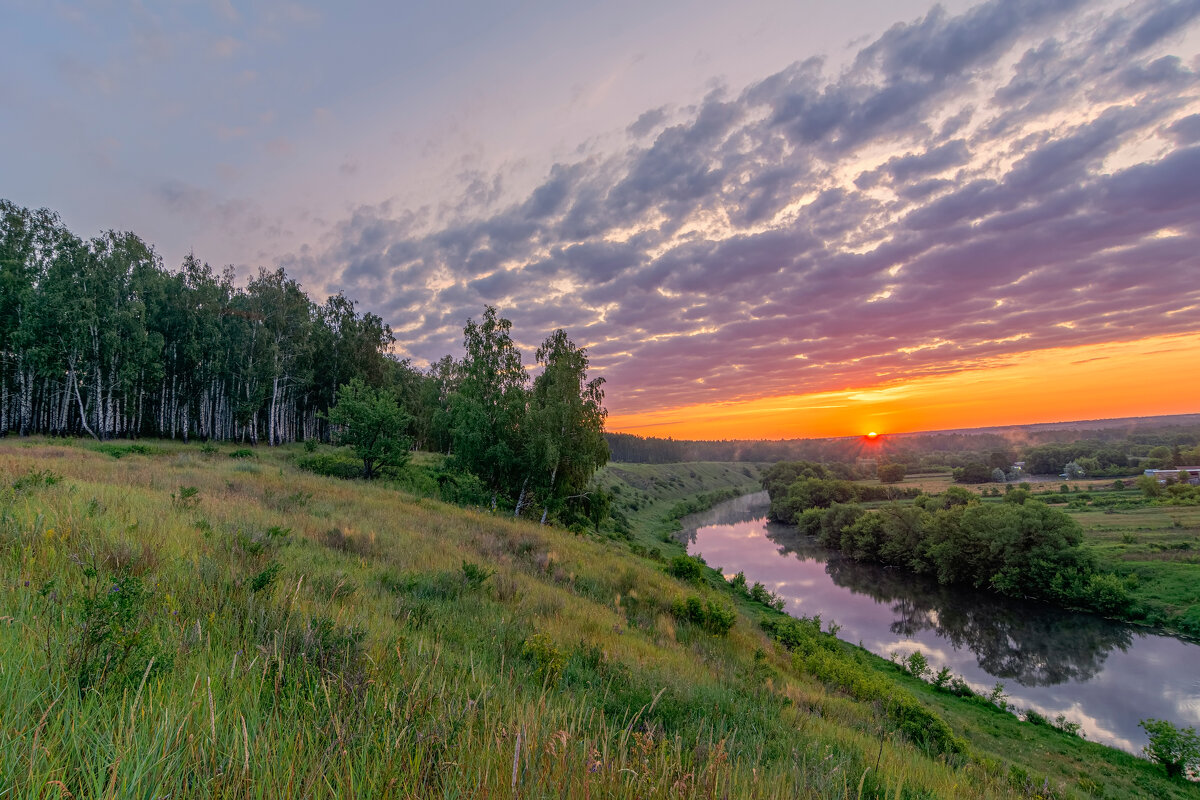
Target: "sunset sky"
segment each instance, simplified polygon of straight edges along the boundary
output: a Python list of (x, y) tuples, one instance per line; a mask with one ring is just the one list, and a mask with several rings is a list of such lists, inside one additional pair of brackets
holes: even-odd
[(611, 430), (692, 438), (827, 436), (1200, 411), (1200, 0), (1094, 3), (1048, 0), (840, 2), (350, 3), (52, 3), (0, 0), (0, 196), (27, 207), (51, 207), (81, 236), (111, 228), (135, 230), (174, 266), (190, 251), (216, 266), (286, 267), (317, 300), (340, 290), (394, 326), (399, 354), (421, 364), (461, 350), (462, 325), (491, 303), (511, 320), (528, 362), (542, 337), (564, 326), (605, 378)]

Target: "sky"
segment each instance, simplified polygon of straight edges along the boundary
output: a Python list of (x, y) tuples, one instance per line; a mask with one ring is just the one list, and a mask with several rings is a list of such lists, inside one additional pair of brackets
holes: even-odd
[(188, 253), (244, 276), (283, 265), (317, 301), (340, 290), (394, 327), (397, 354), (421, 365), (461, 350), (462, 326), (490, 303), (511, 321), (528, 363), (539, 342), (559, 326), (588, 351), (593, 374), (604, 375), (610, 430), (704, 439), (830, 436), (1200, 411), (1200, 0), (924, 2), (485, 2), (35, 2), (0, 0), (0, 196), (26, 207), (52, 207), (78, 235), (130, 229), (154, 245), (170, 268)]

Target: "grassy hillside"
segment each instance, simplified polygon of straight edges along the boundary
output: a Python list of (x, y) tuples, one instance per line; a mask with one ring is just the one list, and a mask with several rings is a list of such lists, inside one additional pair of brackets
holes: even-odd
[(684, 552), (672, 535), (678, 528), (678, 520), (687, 514), (705, 510), (723, 500), (762, 490), (760, 479), (760, 465), (740, 462), (690, 462), (659, 464), (641, 464), (615, 462), (601, 468), (595, 482), (613, 494), (613, 515), (619, 526), (631, 541), (650, 549), (656, 549), (667, 555)]
[[(728, 609), (730, 590), (710, 572), (686, 583), (621, 540), (587, 537), (445, 505), (385, 486), (321, 477), (293, 468), (302, 448), (237, 453), (234, 447), (167, 444), (99, 451), (80, 442), (0, 439), (0, 798), (207, 797), (1062, 797), (1197, 796), (1188, 785), (1163, 779), (1152, 765), (1040, 726), (1024, 726), (998, 711), (906, 684), (894, 668), (811, 627), (786, 650), (761, 630), (769, 611), (737, 611), (726, 635), (711, 634), (705, 609)], [(717, 481), (703, 464), (687, 480)], [(651, 517), (631, 518), (641, 537)]]

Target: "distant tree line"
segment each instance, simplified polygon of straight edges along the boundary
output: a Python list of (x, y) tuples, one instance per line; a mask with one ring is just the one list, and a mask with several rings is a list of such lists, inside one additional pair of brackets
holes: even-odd
[[(1003, 480), (1019, 482), (1029, 475), (1056, 475), (1073, 470), (1071, 477), (1125, 477), (1149, 468), (1160, 469), (1200, 465), (1200, 424), (1158, 423), (1148, 418), (1135, 427), (1091, 430), (1035, 429), (1019, 431), (1019, 436), (980, 432), (886, 435), (870, 441), (858, 436), (826, 439), (689, 441), (610, 432), (608, 438), (614, 461), (662, 463), (693, 461), (744, 461), (773, 462), (793, 460), (852, 465), (856, 478), (875, 477), (886, 483), (902, 480), (904, 474), (951, 471), (960, 483), (984, 483)], [(1016, 462), (1024, 462), (1023, 468), (1015, 469)]]
[(340, 293), (316, 304), (284, 270), (262, 270), (242, 288), (235, 285), (232, 268), (219, 274), (190, 253), (177, 271), (167, 270), (153, 248), (133, 233), (106, 232), (87, 242), (69, 231), (53, 211), (26, 209), (0, 199), (0, 433), (227, 440), (275, 445), (295, 441), (344, 443), (354, 448), (368, 477), (399, 463), (410, 446), (447, 453), (453, 467), (475, 477), (495, 502), (507, 502), (520, 514), (536, 499), (543, 516), (588, 502), (591, 475), (608, 460), (602, 378), (587, 378), (588, 356), (559, 329), (545, 340), (535, 355), (540, 371), (532, 381), (511, 338), (511, 323), (487, 306), (480, 321), (467, 321), (461, 360), (448, 355), (424, 371), (389, 355), (396, 336), (387, 324)]
[(678, 463), (702, 461), (730, 462), (735, 461), (762, 463), (801, 458), (817, 461), (842, 462), (854, 462), (853, 446), (848, 446), (848, 440), (840, 439), (742, 440), (722, 440), (702, 441), (640, 436), (626, 433), (607, 433), (607, 437), (613, 460), (628, 463)]

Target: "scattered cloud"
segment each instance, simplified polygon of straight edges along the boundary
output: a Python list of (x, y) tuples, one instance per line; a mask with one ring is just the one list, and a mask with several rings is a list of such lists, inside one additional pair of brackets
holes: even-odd
[[(289, 268), (358, 297), (402, 331), (405, 352), (430, 361), (457, 348), (464, 320), (494, 302), (531, 341), (559, 325), (588, 348), (623, 413), (689, 403), (820, 391), (936, 374), (1035, 349), (1122, 340), (1196, 330), (1200, 283), (1188, 280), (1200, 239), (1200, 78), (1170, 47), (1197, 14), (1198, 3), (1149, 2), (1099, 14), (1072, 0), (993, 0), (955, 17), (939, 8), (862, 45), (850, 69), (830, 77), (819, 59), (799, 62), (734, 94), (719, 88), (676, 118), (663, 108), (648, 110), (630, 124), (625, 151), (556, 164), (527, 198), (501, 208), (501, 177), (465, 171), (460, 202), (431, 230), (421, 213), (365, 206), (334, 227), (324, 251), (295, 257)], [(1116, 168), (1117, 154), (1135, 145), (1153, 154)]]

